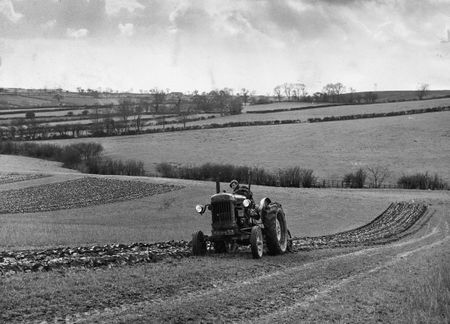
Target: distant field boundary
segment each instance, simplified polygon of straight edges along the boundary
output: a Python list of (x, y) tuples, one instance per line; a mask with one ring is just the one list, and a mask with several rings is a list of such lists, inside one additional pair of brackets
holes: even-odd
[(338, 116), (333, 116), (318, 118), (309, 118), (307, 121), (310, 123), (318, 122), (337, 121), (358, 119), (373, 118), (389, 117), (405, 115), (419, 114), (437, 112), (448, 111), (450, 110), (450, 106), (446, 106), (444, 107), (424, 108), (393, 112), (381, 113), (376, 113), (358, 114)]
[[(202, 125), (195, 125), (179, 127), (172, 126), (160, 128), (148, 128), (139, 132), (135, 130), (130, 130), (117, 133), (107, 134), (104, 130), (91, 133), (93, 125), (68, 124), (61, 128), (60, 126), (42, 127), (41, 132), (54, 133), (54, 135), (44, 137), (35, 133), (33, 137), (27, 135), (26, 130), (21, 132), (18, 137), (15, 129), (15, 135), (11, 137), (10, 129), (3, 127), (0, 131), (0, 139), (13, 140), (18, 139), (29, 140), (64, 139), (75, 138), (104, 137), (136, 135), (182, 131), (211, 129), (237, 127), (264, 126), (290, 124), (311, 123), (337, 121), (390, 117), (437, 112), (450, 111), (450, 105), (443, 107), (416, 109), (404, 111), (381, 113), (355, 114), (351, 115), (335, 116), (331, 116), (319, 118), (310, 118), (305, 121), (298, 119), (255, 121), (229, 122), (221, 124), (217, 123)], [(73, 136), (76, 132), (77, 136)]]
[(338, 104), (330, 104), (320, 105), (322, 104), (300, 107), (286, 108), (282, 108), (267, 110), (256, 110), (246, 111), (247, 114), (259, 114), (274, 113), (279, 112), (296, 111), (314, 109), (324, 108), (338, 106), (344, 106), (353, 105), (351, 104), (340, 103)]
[(17, 114), (30, 111), (35, 113), (50, 112), (60, 111), (73, 110), (93, 109), (98, 108), (107, 108), (117, 106), (112, 104), (107, 104), (103, 105), (75, 105), (67, 106), (69, 105), (59, 106), (52, 105), (46, 106), (34, 106), (19, 108), (15, 108), (12, 110), (0, 109), (0, 115)]

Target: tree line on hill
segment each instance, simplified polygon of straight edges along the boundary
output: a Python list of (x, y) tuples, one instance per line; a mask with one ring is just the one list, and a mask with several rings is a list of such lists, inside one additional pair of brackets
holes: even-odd
[[(273, 90), (274, 96), (277, 102), (286, 101), (311, 102), (344, 103), (348, 104), (375, 103), (378, 98), (377, 92), (370, 91), (358, 92), (352, 87), (346, 87), (342, 82), (333, 83), (329, 83), (324, 86), (321, 91), (317, 91), (312, 94), (308, 93), (306, 85), (303, 83), (286, 83), (288, 82), (275, 86)], [(417, 99), (422, 100), (430, 92), (429, 88), (429, 84), (423, 83), (418, 86), (415, 92)], [(259, 97), (254, 100), (255, 104), (267, 103), (268, 99), (269, 98)]]

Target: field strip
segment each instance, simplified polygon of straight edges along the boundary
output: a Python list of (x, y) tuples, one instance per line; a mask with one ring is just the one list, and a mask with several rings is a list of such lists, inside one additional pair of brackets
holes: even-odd
[[(325, 258), (298, 266), (280, 270), (248, 280), (224, 283), (220, 286), (202, 291), (194, 291), (174, 297), (153, 299), (152, 301), (147, 301), (125, 304), (103, 310), (94, 310), (80, 314), (68, 315), (65, 321), (77, 323), (99, 321), (105, 320), (105, 317), (111, 318), (124, 313), (138, 313), (142, 310), (160, 305), (181, 305), (187, 301), (200, 300), (204, 300), (208, 297), (218, 294), (223, 294), (267, 281), (282, 276), (287, 276), (294, 275), (302, 271), (306, 271), (311, 270), (318, 266), (325, 266), (328, 262), (356, 256), (369, 256), (379, 251), (392, 248), (398, 246), (386, 245), (374, 247)], [(361, 273), (351, 277), (340, 280), (328, 286), (311, 297), (307, 297), (310, 303), (317, 299), (326, 295), (332, 290), (341, 286), (364, 275), (377, 271), (391, 264), (393, 260), (382, 265), (369, 270), (368, 272)], [(415, 238), (403, 243), (402, 246), (419, 242), (441, 233), (439, 224), (432, 228), (431, 232), (419, 238)], [(442, 243), (441, 241), (448, 240), (448, 236), (444, 239), (433, 243), (432, 246)], [(397, 261), (401, 258), (394, 257)], [(300, 304), (308, 301), (303, 300)]]
[[(374, 273), (394, 265), (401, 261), (403, 259), (415, 253), (433, 248), (450, 240), (448, 232), (444, 238), (429, 244), (422, 246), (410, 251), (401, 253), (396, 255), (393, 260), (384, 263), (365, 272), (354, 275), (334, 282), (326, 286), (315, 294), (307, 297), (295, 304), (281, 309), (253, 320), (249, 323), (271, 323), (276, 322), (277, 318), (301, 308), (306, 308), (316, 301), (330, 294), (332, 291), (342, 287), (358, 279), (364, 278), (366, 275)], [(448, 223), (446, 223), (447, 227), (448, 229)]]

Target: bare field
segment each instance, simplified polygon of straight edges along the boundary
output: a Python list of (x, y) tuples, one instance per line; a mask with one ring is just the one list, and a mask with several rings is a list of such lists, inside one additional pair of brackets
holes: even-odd
[[(413, 201), (428, 205), (429, 213), (410, 228), (400, 241), (369, 247), (359, 245), (354, 247), (301, 250), (281, 256), (265, 256), (260, 260), (253, 260), (249, 251), (223, 255), (210, 254), (205, 257), (168, 258), (156, 263), (124, 264), (92, 268), (75, 267), (49, 271), (0, 273), (0, 321), (13, 323), (35, 321), (93, 323), (196, 321), (281, 322), (307, 322), (342, 321), (348, 323), (371, 322), (400, 322), (414, 317), (418, 307), (411, 308), (408, 289), (428, 276), (431, 268), (439, 267), (450, 251), (449, 207), (450, 195), (444, 191), (320, 189), (282, 188), (253, 186), (255, 200), (267, 196), (282, 203), (287, 215), (288, 226), (295, 237), (315, 236), (346, 231), (369, 223), (394, 201)], [(0, 250), (37, 249), (36, 255), (42, 257), (41, 249), (59, 246), (72, 247), (115, 243), (148, 242), (187, 239), (194, 230), (210, 231), (210, 217), (195, 213), (195, 203), (206, 203), (215, 189), (215, 183), (172, 179), (113, 176), (89, 176), (93, 178), (144, 182), (155, 185), (176, 185), (184, 188), (137, 199), (86, 207), (32, 213), (0, 214)], [(55, 170), (51, 177), (0, 184), (0, 193), (10, 190), (57, 184), (84, 177), (78, 174), (60, 174)], [(22, 190), (24, 199), (38, 199), (38, 193)], [(431, 318), (439, 320), (439, 315), (428, 313)], [(107, 186), (110, 182), (100, 181)]]
[[(45, 272), (16, 273), (0, 277), (0, 306), (3, 310), (0, 319), (9, 322), (38, 321), (56, 321), (86, 323), (146, 323), (150, 321), (163, 322), (215, 321), (256, 323), (337, 322), (355, 323), (368, 322), (387, 322), (410, 323), (420, 310), (417, 306), (411, 307), (411, 287), (423, 282), (431, 270), (440, 266), (449, 254), (450, 242), (448, 206), (450, 197), (435, 193), (397, 191), (393, 192), (377, 191), (360, 191), (368, 205), (374, 200), (386, 201), (387, 197), (405, 198), (415, 193), (431, 205), (430, 216), (410, 229), (409, 235), (397, 242), (375, 246), (302, 251), (274, 257), (266, 256), (260, 260), (252, 260), (249, 251), (223, 255), (211, 254), (205, 257), (191, 257), (179, 259), (169, 259), (160, 262), (87, 269), (79, 268)], [(334, 195), (340, 196), (341, 190), (321, 190), (323, 196), (319, 200), (321, 205), (327, 205), (330, 210), (335, 202), (327, 198)], [(449, 319), (425, 306), (426, 315), (436, 323), (444, 323)], [(333, 223), (338, 224), (343, 220), (334, 218)], [(301, 218), (310, 218), (309, 212)], [(353, 202), (345, 201), (347, 206)]]
[(176, 164), (200, 164), (211, 162), (263, 167), (270, 170), (293, 166), (312, 169), (318, 177), (330, 179), (341, 179), (347, 173), (361, 167), (378, 165), (385, 166), (392, 172), (390, 181), (394, 182), (400, 175), (418, 172), (438, 173), (445, 181), (450, 181), (450, 170), (448, 166), (450, 159), (450, 112), (440, 112), (428, 114), (309, 124), (298, 124), (216, 129), (104, 138), (90, 138), (50, 141), (59, 145), (65, 145), (70, 143), (95, 141), (103, 145), (107, 156), (119, 159), (133, 159), (143, 161), (147, 171), (154, 172), (156, 163), (165, 162)]

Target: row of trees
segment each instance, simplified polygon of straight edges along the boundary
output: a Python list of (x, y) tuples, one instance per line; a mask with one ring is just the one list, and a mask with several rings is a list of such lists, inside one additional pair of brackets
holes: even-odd
[(336, 83), (330, 83), (324, 86), (322, 90), (311, 94), (308, 93), (306, 85), (302, 83), (286, 83), (276, 86), (273, 91), (275, 97), (278, 102), (285, 100), (290, 101), (319, 102), (331, 102), (354, 103), (373, 103), (377, 98), (376, 93), (370, 92), (366, 92), (356, 93), (356, 89), (350, 88), (347, 90), (343, 83), (338, 82)]
[[(312, 95), (308, 93), (305, 83), (285, 83), (281, 85), (278, 85), (274, 88), (273, 93), (277, 101), (281, 102), (282, 100), (293, 101), (316, 102), (331, 102), (354, 103), (374, 103), (378, 98), (377, 92), (358, 92), (353, 88), (349, 87), (348, 89), (340, 82), (335, 83), (329, 83), (325, 85), (321, 91), (315, 92)], [(421, 100), (429, 93), (429, 85), (425, 83), (419, 85), (415, 93), (418, 99)]]

